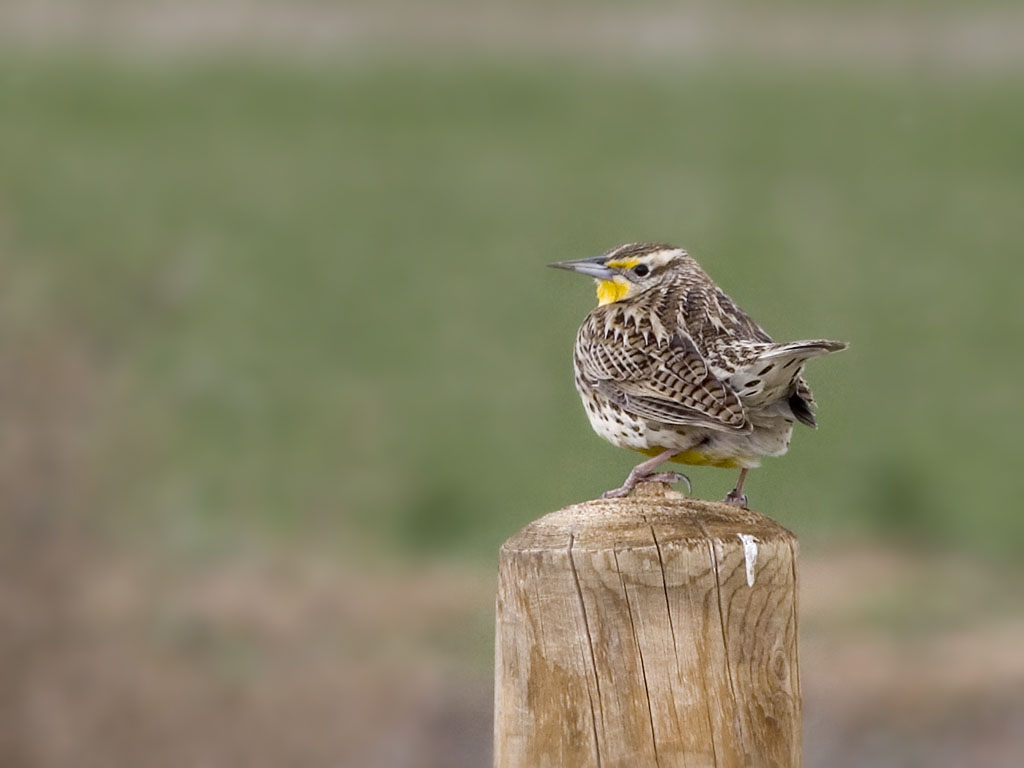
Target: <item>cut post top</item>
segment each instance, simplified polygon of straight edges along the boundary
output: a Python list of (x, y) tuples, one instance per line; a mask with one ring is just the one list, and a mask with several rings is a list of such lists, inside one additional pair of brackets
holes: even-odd
[(801, 710), (797, 646), (797, 549), (795, 536), (763, 514), (726, 504), (687, 498), (657, 482), (639, 486), (634, 497), (578, 503), (533, 521), (505, 543), (500, 552), (496, 621), (495, 768), (657, 768), (671, 765), (698, 768), (800, 768)]
[(641, 483), (632, 497), (604, 500), (592, 500), (572, 505), (546, 515), (530, 523), (504, 543), (502, 551), (508, 553), (565, 548), (571, 534), (573, 550), (578, 551), (652, 547), (652, 526), (660, 544), (717, 540), (739, 543), (751, 536), (759, 542), (781, 541), (796, 545), (796, 536), (775, 521), (759, 512), (724, 503), (689, 498), (662, 483)]

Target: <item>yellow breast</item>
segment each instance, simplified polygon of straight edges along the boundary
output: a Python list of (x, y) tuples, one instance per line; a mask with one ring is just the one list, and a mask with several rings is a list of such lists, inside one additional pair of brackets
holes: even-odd
[[(670, 462), (696, 466), (711, 466), (721, 468), (739, 468), (744, 465), (733, 458), (714, 458), (693, 449), (682, 452), (673, 458)], [(663, 448), (655, 447), (639, 450), (639, 452), (652, 457), (662, 452)]]

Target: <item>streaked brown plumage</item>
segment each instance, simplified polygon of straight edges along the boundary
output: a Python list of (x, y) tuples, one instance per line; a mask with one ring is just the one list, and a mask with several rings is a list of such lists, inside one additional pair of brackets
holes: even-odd
[(814, 398), (801, 373), (808, 359), (846, 348), (845, 342), (810, 340), (778, 344), (743, 311), (712, 280), (684, 250), (666, 245), (644, 243), (623, 245), (595, 258), (552, 264), (596, 278), (600, 303), (584, 320), (577, 337), (574, 352), (575, 382), (594, 430), (615, 445), (640, 451), (654, 457), (636, 467), (622, 487), (605, 493), (605, 497), (626, 495), (643, 479), (672, 481), (684, 478), (676, 473), (653, 472), (664, 461), (741, 468), (739, 483), (725, 500), (745, 505), (742, 485), (748, 469), (759, 465), (760, 456), (785, 454), (796, 419), (814, 428)]

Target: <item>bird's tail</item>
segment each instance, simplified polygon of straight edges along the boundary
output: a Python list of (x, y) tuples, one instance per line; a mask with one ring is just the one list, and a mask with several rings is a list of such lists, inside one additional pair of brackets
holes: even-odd
[(758, 357), (762, 360), (781, 360), (794, 359), (805, 360), (846, 349), (848, 345), (846, 342), (827, 340), (803, 340), (773, 345)]
[[(757, 406), (788, 396), (794, 392), (805, 363), (808, 359), (843, 350), (848, 346), (845, 342), (825, 340), (803, 340), (778, 344), (769, 344), (743, 369), (732, 376), (729, 383), (746, 405)], [(802, 422), (813, 423), (813, 416), (809, 415), (805, 418), (795, 414)], [(810, 413), (813, 401), (809, 399), (806, 410)]]

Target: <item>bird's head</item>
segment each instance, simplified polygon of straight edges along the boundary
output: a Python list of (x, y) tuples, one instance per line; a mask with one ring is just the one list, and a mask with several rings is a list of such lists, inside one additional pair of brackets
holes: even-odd
[(637, 243), (618, 246), (597, 257), (587, 258), (553, 263), (548, 266), (573, 271), (596, 279), (599, 304), (604, 305), (630, 298), (660, 284), (675, 267), (688, 257), (684, 249), (662, 244)]

